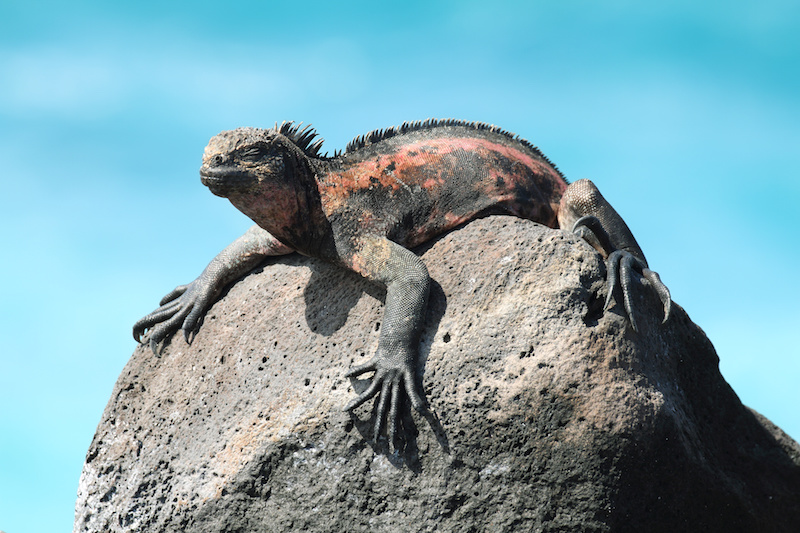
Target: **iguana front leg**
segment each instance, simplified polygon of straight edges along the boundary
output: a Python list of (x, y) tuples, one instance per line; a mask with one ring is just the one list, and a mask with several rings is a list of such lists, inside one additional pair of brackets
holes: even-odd
[(270, 233), (255, 224), (244, 234), (228, 246), (213, 259), (197, 279), (186, 285), (178, 286), (161, 300), (158, 308), (138, 321), (133, 327), (133, 336), (138, 342), (142, 342), (142, 336), (149, 330), (149, 345), (156, 355), (158, 344), (169, 335), (182, 328), (187, 342), (199, 326), (200, 320), (215, 299), (229, 283), (241, 277), (254, 268), (267, 256), (284, 255), (295, 251), (274, 238)]
[(425, 318), (430, 279), (427, 269), (421, 259), (409, 250), (383, 237), (367, 237), (359, 240), (354, 254), (348, 265), (365, 277), (386, 286), (384, 317), (382, 322), (377, 352), (370, 361), (352, 369), (346, 375), (351, 377), (374, 371), (369, 387), (345, 407), (348, 412), (378, 394), (378, 405), (373, 438), (378, 439), (388, 403), (389, 409), (387, 421), (390, 445), (394, 442), (401, 397), (403, 390), (416, 410), (422, 410), (425, 404), (417, 391), (415, 379), (415, 365), (420, 330)]
[(633, 330), (638, 331), (636, 320), (632, 305), (632, 283), (634, 272), (638, 272), (647, 279), (661, 299), (664, 309), (664, 322), (670, 317), (671, 297), (669, 291), (656, 272), (649, 269), (643, 253), (627, 225), (590, 180), (584, 179), (570, 184), (562, 197), (559, 212), (559, 226), (563, 229), (572, 231), (583, 238), (606, 258), (608, 274), (608, 291), (604, 309), (610, 307), (614, 294), (619, 291), (622, 293), (624, 307), (629, 317)]

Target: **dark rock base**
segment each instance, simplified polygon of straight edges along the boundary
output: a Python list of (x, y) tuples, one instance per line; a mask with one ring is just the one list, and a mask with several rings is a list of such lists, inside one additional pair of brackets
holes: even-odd
[(211, 310), (191, 347), (177, 335), (158, 358), (143, 347), (138, 348), (119, 378), (87, 456), (77, 500), (75, 532), (126, 531), (248, 532), (253, 531), (661, 531), (800, 532), (800, 447), (766, 419), (743, 406), (720, 375), (716, 353), (704, 334), (677, 305), (664, 326), (659, 299), (643, 282), (636, 299), (640, 332), (633, 332), (617, 306), (603, 313), (605, 267), (593, 249), (569, 234), (508, 217), (493, 217), (472, 223), (429, 246), (422, 255), (435, 281), (420, 352), (420, 377), (433, 414), (408, 416), (405, 423), (410, 435), (399, 451), (391, 452), (385, 438), (372, 442), (371, 403), (351, 415), (340, 410), (367, 382), (344, 379), (346, 369), (369, 358), (377, 347), (383, 292), (355, 275), (300, 256), (283, 257), (237, 283)]

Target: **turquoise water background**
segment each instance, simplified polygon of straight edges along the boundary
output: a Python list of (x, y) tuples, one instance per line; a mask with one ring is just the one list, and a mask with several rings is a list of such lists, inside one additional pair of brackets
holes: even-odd
[(795, 438), (800, 438), (800, 350), (798, 346), (800, 237), (800, 6), (790, 1), (686, 1), (436, 2), (130, 2), (5, 0), (0, 6), (0, 407), (0, 528), (8, 533), (69, 531), (82, 462), (115, 380), (135, 346), (130, 326), (175, 285), (194, 279), (213, 256), (251, 224), (243, 215), (200, 185), (197, 172), (203, 147), (219, 130), (293, 120), (314, 124), (332, 153), (356, 135), (409, 120), (450, 117), (494, 123), (537, 144), (571, 180), (591, 177), (626, 220), (675, 299), (707, 333), (719, 352), (722, 372), (745, 403), (766, 415)]

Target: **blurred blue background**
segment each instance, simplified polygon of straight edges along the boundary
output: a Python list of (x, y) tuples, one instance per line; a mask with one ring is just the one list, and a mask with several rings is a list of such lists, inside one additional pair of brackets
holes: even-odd
[(130, 2), (6, 0), (0, 6), (0, 490), (0, 528), (9, 533), (69, 531), (82, 462), (115, 380), (135, 347), (130, 326), (174, 286), (197, 277), (207, 261), (251, 224), (239, 211), (201, 187), (197, 172), (204, 144), (218, 131), (244, 125), (267, 127), (283, 119), (314, 123), (331, 152), (367, 130), (433, 116), (492, 122), (537, 144), (571, 179), (592, 178), (627, 221), (676, 300), (707, 333), (719, 351), (722, 373), (745, 402), (800, 439), (800, 375), (798, 262), (800, 258), (800, 4), (793, 1), (590, 1), (258, 2)]

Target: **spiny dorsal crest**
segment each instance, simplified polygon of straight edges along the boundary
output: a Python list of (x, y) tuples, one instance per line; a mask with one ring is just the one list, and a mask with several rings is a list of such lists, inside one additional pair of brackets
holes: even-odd
[[(535, 146), (526, 140), (512, 133), (497, 126), (482, 122), (474, 122), (455, 119), (436, 119), (430, 118), (425, 120), (403, 122), (400, 126), (394, 126), (382, 129), (377, 129), (356, 137), (347, 144), (344, 153), (351, 153), (390, 138), (407, 133), (444, 127), (459, 127), (492, 132), (506, 137), (525, 146), (539, 156), (557, 172), (564, 177), (557, 167)], [(302, 122), (296, 124), (292, 121), (285, 121), (279, 125), (277, 121), (273, 130), (291, 139), (307, 156), (328, 159), (328, 154), (319, 154), (324, 141), (310, 125), (302, 127)], [(334, 152), (333, 158), (339, 157), (343, 153), (338, 150)]]
[(302, 122), (296, 124), (292, 121), (285, 121), (279, 125), (276, 121), (274, 131), (283, 135), (289, 139), (308, 156), (313, 157), (324, 157), (319, 152), (324, 141), (322, 138), (318, 138), (316, 131), (312, 128), (311, 123), (302, 128)]
[(404, 122), (400, 125), (383, 129), (377, 129), (353, 139), (346, 147), (345, 153), (351, 153), (386, 139), (407, 133), (443, 127), (460, 127), (470, 129), (486, 131), (502, 135), (523, 145), (534, 152), (560, 174), (562, 174), (553, 163), (535, 146), (526, 140), (497, 126), (481, 122), (473, 122), (454, 119), (436, 119), (430, 118), (425, 120)]

